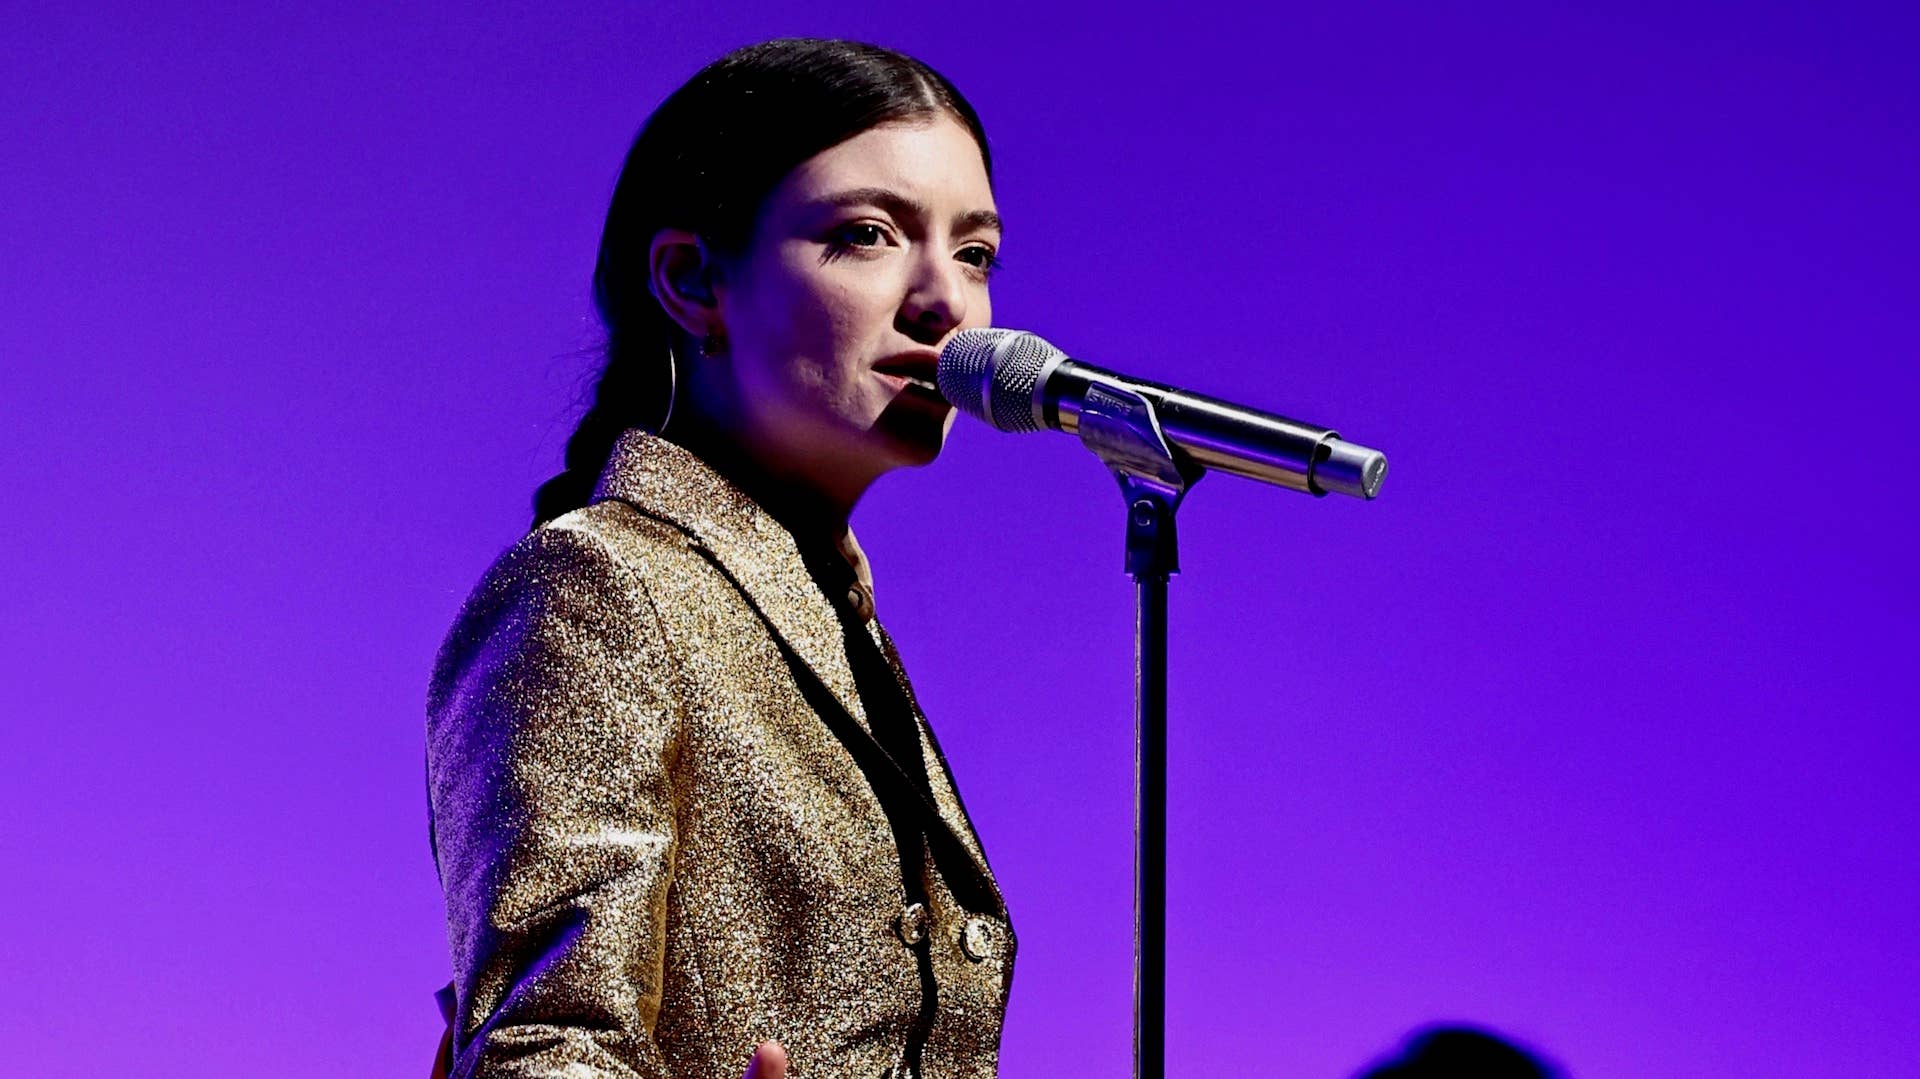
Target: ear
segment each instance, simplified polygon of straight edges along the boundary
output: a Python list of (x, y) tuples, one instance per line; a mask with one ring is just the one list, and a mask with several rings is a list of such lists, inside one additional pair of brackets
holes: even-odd
[(649, 250), (649, 289), (669, 316), (685, 332), (696, 340), (715, 333), (724, 334), (714, 285), (717, 278), (717, 266), (709, 248), (697, 234), (683, 229), (663, 228), (654, 235)]

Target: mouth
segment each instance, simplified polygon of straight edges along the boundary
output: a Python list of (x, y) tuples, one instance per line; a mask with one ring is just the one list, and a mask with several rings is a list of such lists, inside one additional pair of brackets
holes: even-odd
[(875, 371), (907, 387), (939, 397), (937, 382), (938, 354), (930, 352), (902, 353), (874, 365)]

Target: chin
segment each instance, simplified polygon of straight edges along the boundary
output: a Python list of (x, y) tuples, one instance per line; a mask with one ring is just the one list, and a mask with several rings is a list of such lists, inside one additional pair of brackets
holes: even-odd
[(944, 432), (937, 432), (931, 439), (911, 440), (889, 439), (889, 455), (896, 467), (920, 467), (930, 464), (937, 458), (944, 447)]
[(914, 406), (906, 408), (890, 407), (881, 413), (871, 430), (884, 444), (884, 452), (896, 467), (919, 467), (929, 464), (939, 456), (955, 413), (949, 408), (939, 412)]

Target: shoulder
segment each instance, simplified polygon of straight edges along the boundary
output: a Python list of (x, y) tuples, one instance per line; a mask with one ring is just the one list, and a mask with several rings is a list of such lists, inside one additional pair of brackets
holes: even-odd
[(530, 531), (501, 554), (486, 571), (467, 602), (467, 608), (483, 607), (516, 597), (576, 593), (647, 595), (647, 581), (690, 553), (684, 533), (621, 502), (605, 501), (567, 513)]
[(691, 553), (688, 538), (677, 526), (646, 514), (625, 502), (610, 498), (567, 513), (537, 528), (521, 541), (536, 547), (549, 545), (556, 549), (569, 549), (579, 546), (592, 546), (615, 561), (638, 570), (653, 562), (668, 561)]
[(695, 557), (679, 528), (649, 517), (623, 502), (607, 501), (569, 512), (527, 533), (494, 560), (465, 600), (437, 654), (429, 704), (444, 695), (465, 671), (503, 659), (500, 651), (536, 649), (564, 641), (632, 644), (648, 638), (654, 646), (663, 645), (659, 614), (653, 598), (663, 584), (681, 577), (683, 560)]

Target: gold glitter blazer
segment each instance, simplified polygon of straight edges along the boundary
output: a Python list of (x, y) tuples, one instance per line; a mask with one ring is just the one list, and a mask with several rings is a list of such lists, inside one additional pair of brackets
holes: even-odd
[[(454, 974), (453, 1075), (738, 1079), (761, 1040), (781, 1040), (795, 1077), (924, 1077), (993, 1077), (1016, 945), (1000, 893), (924, 714), (910, 705), (928, 767), (913, 810), (929, 853), (918, 858), (924, 902), (911, 903), (899, 845), (866, 768), (885, 767), (851, 672), (840, 618), (784, 527), (688, 451), (635, 429), (619, 440), (590, 505), (534, 530), (498, 559), (466, 602), (437, 659), (428, 700), (428, 780), (435, 855), (446, 897)], [(864, 574), (847, 599), (912, 701), (896, 649), (875, 620)]]

